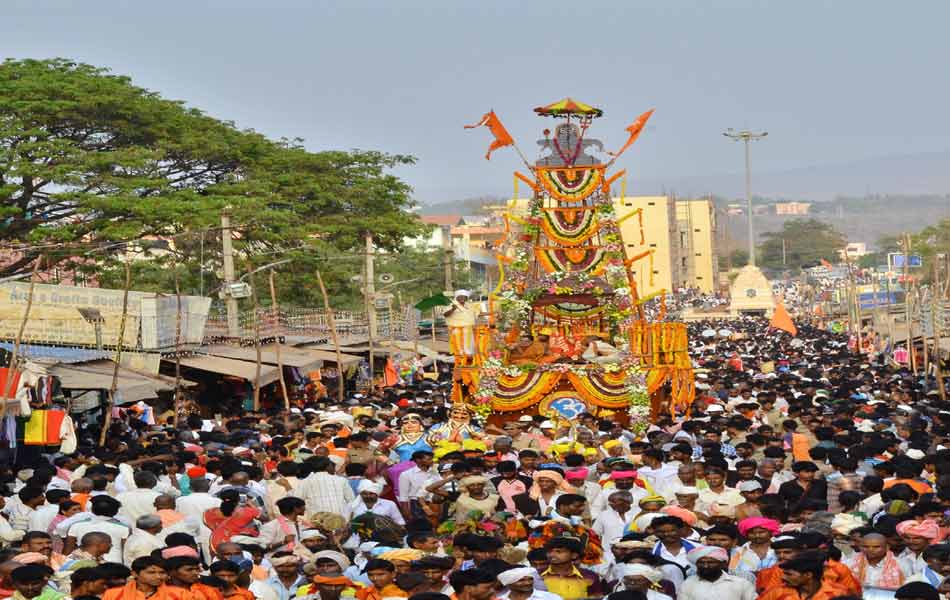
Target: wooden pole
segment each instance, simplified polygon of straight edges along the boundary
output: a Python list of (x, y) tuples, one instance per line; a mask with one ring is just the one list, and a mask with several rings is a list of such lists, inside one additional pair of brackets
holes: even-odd
[[(437, 354), (436, 348), (436, 337), (435, 328), (436, 316), (435, 307), (433, 307), (432, 312), (431, 330), (432, 348), (433, 352)], [(434, 373), (438, 374), (438, 360), (435, 358), (433, 358)]]
[(176, 307), (175, 360), (175, 377), (174, 400), (175, 423), (178, 424), (182, 415), (183, 407), (183, 402), (181, 390), (181, 331), (182, 301), (180, 289), (180, 281), (178, 269), (178, 262), (176, 258), (173, 264), (174, 274), (174, 280), (176, 299)]
[(913, 374), (917, 375), (916, 355), (913, 343), (911, 312), (911, 295), (909, 287), (909, 265), (910, 243), (910, 235), (905, 233), (903, 237), (904, 244), (904, 260), (903, 269), (904, 281), (903, 285), (905, 296), (905, 315), (907, 331), (907, 347), (909, 359), (911, 363)]
[(329, 327), (330, 327), (331, 335), (335, 348), (337, 358), (338, 380), (338, 398), (341, 404), (345, 401), (344, 384), (344, 375), (342, 356), (335, 321), (334, 314), (330, 304), (328, 295), (320, 272), (316, 271), (317, 278), (323, 298)]
[(934, 353), (935, 357), (934, 362), (936, 379), (941, 400), (946, 401), (946, 395), (942, 367), (941, 330), (937, 321), (937, 310), (938, 294), (941, 289), (940, 285), (939, 276), (938, 259), (933, 262), (933, 289), (931, 307), (931, 318), (933, 323), (934, 345)]
[[(930, 370), (928, 342), (928, 337), (925, 330), (921, 326), (924, 370), (924, 380), (926, 384), (929, 377)], [(922, 312), (923, 308), (921, 292), (919, 287), (917, 287), (917, 300)], [(921, 319), (923, 322), (923, 312), (921, 314)], [(936, 325), (934, 322), (934, 328)]]
[(253, 410), (257, 412), (260, 408), (260, 381), (262, 366), (262, 360), (260, 340), (260, 320), (257, 290), (254, 281), (252, 265), (249, 260), (247, 267), (248, 282), (251, 288), (252, 310), (254, 321), (254, 339), (256, 355), (256, 365), (253, 395)]
[(123, 293), (123, 302), (118, 335), (116, 343), (116, 352), (114, 360), (113, 374), (107, 401), (106, 411), (102, 429), (100, 434), (99, 447), (104, 446), (106, 437), (112, 421), (112, 412), (114, 404), (122, 352), (128, 311), (128, 296), (131, 283), (131, 249), (126, 245), (125, 276), (125, 281)]
[[(276, 357), (279, 376), (279, 381), (283, 396), (285, 410), (289, 412), (290, 408), (290, 402), (287, 388), (283, 372), (283, 368), (281, 356), (281, 349), (280, 336), (275, 333), (275, 343)], [(276, 293), (275, 274), (272, 268), (269, 273), (269, 283), (272, 306), (276, 332), (280, 330), (280, 316), (278, 308), (278, 302)]]
[(34, 294), (37, 273), (41, 264), (45, 260), (45, 255), (40, 255), (36, 260), (31, 271), (26, 305), (21, 320), (17, 335), (14, 341), (14, 345), (11, 356), (4, 389), (2, 406), (0, 404), (0, 417), (5, 416), (7, 411), (7, 404), (13, 389), (14, 378), (17, 367), (18, 355), (22, 339), (32, 306)]

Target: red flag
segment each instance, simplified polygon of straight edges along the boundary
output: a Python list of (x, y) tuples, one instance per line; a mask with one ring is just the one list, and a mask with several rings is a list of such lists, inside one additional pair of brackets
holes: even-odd
[(639, 136), (655, 109), (652, 109), (640, 115), (635, 122), (625, 129), (630, 134), (626, 143), (615, 153), (609, 153), (616, 158), (620, 155), (634, 143)]
[(788, 332), (793, 336), (797, 336), (797, 328), (786, 309), (781, 301), (779, 301), (770, 322), (770, 327)]
[(514, 140), (504, 127), (493, 110), (484, 115), (480, 121), (473, 125), (466, 125), (465, 128), (476, 128), (482, 126), (487, 126), (495, 138), (490, 146), (485, 156), (488, 161), (492, 152), (502, 147), (514, 144)]

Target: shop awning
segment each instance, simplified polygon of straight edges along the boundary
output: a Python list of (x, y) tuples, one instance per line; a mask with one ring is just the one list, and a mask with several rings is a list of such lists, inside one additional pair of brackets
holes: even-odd
[[(305, 352), (310, 356), (319, 360), (323, 363), (336, 365), (338, 358), (336, 352), (332, 350), (298, 347), (293, 349), (298, 352)], [(361, 357), (354, 355), (341, 352), (340, 357), (344, 366), (361, 362)]]
[[(322, 359), (301, 352), (298, 348), (281, 344), (280, 364), (297, 368), (304, 372), (311, 371), (322, 367)], [(219, 345), (204, 348), (200, 351), (208, 355), (256, 363), (257, 359), (257, 352), (254, 347), (240, 347)], [(261, 346), (261, 362), (268, 365), (277, 365), (278, 361), (274, 345)]]
[[(39, 367), (48, 374), (58, 377), (63, 389), (74, 390), (110, 390), (112, 385), (114, 362), (110, 360), (98, 360), (89, 362), (68, 364), (58, 363), (47, 364), (39, 363)], [(159, 375), (151, 375), (120, 366), (117, 381), (117, 402), (126, 403), (158, 397), (159, 392), (173, 392), (175, 388), (175, 378)], [(194, 386), (194, 382), (183, 379), (181, 383), (183, 387)]]
[[(216, 356), (198, 355), (180, 359), (181, 366), (222, 375), (240, 378), (252, 383), (254, 382), (257, 367), (256, 363)], [(278, 380), (278, 369), (274, 366), (267, 364), (262, 364), (260, 374), (260, 384), (265, 385)], [(163, 362), (174, 364), (174, 360), (163, 359)]]

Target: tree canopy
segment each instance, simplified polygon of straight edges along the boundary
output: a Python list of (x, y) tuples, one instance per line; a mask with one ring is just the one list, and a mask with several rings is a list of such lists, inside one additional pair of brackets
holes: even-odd
[[(815, 219), (793, 219), (785, 222), (781, 231), (763, 233), (764, 242), (758, 247), (757, 260), (763, 267), (778, 269), (786, 268), (794, 270), (817, 265), (823, 259), (833, 263), (839, 261), (839, 251), (846, 246), (846, 238), (832, 226)], [(785, 248), (785, 261), (783, 265), (783, 239)]]
[[(390, 172), (393, 167), (414, 163), (412, 156), (371, 151), (307, 151), (300, 140), (273, 140), (132, 84), (130, 78), (112, 74), (104, 69), (63, 59), (46, 60), (6, 60), (0, 68), (0, 243), (70, 242), (83, 245), (83, 251), (151, 237), (170, 239), (167, 253), (156, 254), (150, 264), (136, 267), (144, 282), (163, 291), (172, 290), (170, 265), (175, 264), (184, 275), (183, 285), (196, 285), (202, 253), (205, 273), (214, 273), (220, 264), (220, 213), (230, 206), (238, 258), (259, 265), (287, 257), (312, 286), (312, 268), (323, 267), (328, 285), (345, 289), (354, 263), (343, 264), (332, 257), (362, 252), (362, 235), (371, 231), (378, 249), (399, 252), (405, 240), (426, 231), (414, 213), (410, 187)], [(0, 267), (0, 277), (25, 271), (37, 254), (28, 252)], [(90, 253), (98, 276), (108, 282), (112, 251)], [(47, 252), (48, 267), (77, 255), (75, 249)], [(297, 284), (289, 294), (309, 295)]]

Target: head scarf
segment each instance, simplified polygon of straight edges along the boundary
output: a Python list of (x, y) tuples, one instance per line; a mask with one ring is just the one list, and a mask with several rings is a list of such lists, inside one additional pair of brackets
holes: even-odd
[(49, 559), (46, 555), (36, 552), (26, 552), (14, 556), (12, 560), (16, 562), (24, 564), (41, 563), (48, 564)]
[(277, 567), (289, 564), (299, 564), (301, 560), (300, 556), (294, 555), (288, 555), (275, 558), (271, 558), (270, 561), (271, 565)]
[(833, 532), (842, 535), (848, 535), (852, 530), (863, 526), (865, 522), (861, 518), (851, 514), (844, 513), (840, 513), (835, 515), (831, 523), (831, 528)]
[(199, 555), (197, 550), (189, 546), (182, 545), (180, 546), (176, 546), (163, 549), (161, 553), (162, 558), (165, 559), (184, 556), (198, 559)]
[(655, 495), (650, 495), (643, 498), (638, 502), (639, 506), (650, 503), (658, 503), (662, 506), (665, 506), (667, 504), (666, 499), (662, 496), (654, 494)]
[(729, 558), (727, 551), (722, 548), (714, 546), (698, 546), (687, 553), (687, 558), (691, 564), (695, 565), (701, 558), (709, 557), (722, 562), (727, 562)]
[(620, 441), (615, 439), (611, 439), (603, 443), (603, 447), (606, 449), (610, 449), (621, 445)]
[(573, 492), (573, 490), (566, 482), (561, 474), (552, 470), (541, 470), (535, 472), (533, 476), (534, 482), (529, 492), (530, 497), (535, 500), (540, 497), (541, 491), (537, 481), (542, 478), (550, 479), (556, 483), (557, 487), (566, 492)]
[(341, 570), (347, 569), (350, 565), (349, 559), (343, 554), (339, 552), (330, 550), (324, 550), (314, 554), (313, 559), (313, 563), (321, 559), (328, 559), (337, 563)]
[(658, 584), (663, 578), (663, 574), (659, 570), (644, 564), (634, 563), (629, 563), (621, 565), (621, 571), (622, 577), (631, 577), (638, 576), (646, 578), (653, 584)]
[(751, 529), (760, 528), (768, 530), (772, 535), (776, 535), (780, 530), (781, 524), (778, 522), (772, 519), (761, 517), (750, 517), (742, 520), (738, 523), (738, 528), (740, 535), (745, 536)]
[(646, 513), (637, 517), (630, 527), (632, 531), (639, 532), (645, 532), (651, 525), (653, 520), (658, 517), (667, 516), (662, 513)]
[(391, 561), (396, 560), (400, 560), (410, 562), (414, 560), (418, 560), (424, 556), (424, 554), (421, 550), (405, 548), (405, 549), (390, 550), (379, 555), (378, 558)]
[(507, 570), (497, 575), (498, 582), (507, 587), (513, 583), (528, 577), (534, 577), (536, 573), (535, 569), (530, 567), (520, 567)]
[(589, 468), (580, 467), (566, 471), (565, 478), (570, 479), (586, 479), (589, 473)]
[(610, 480), (625, 479), (636, 479), (637, 475), (637, 472), (633, 470), (625, 470), (621, 471), (615, 471), (611, 472), (609, 476)]
[[(939, 525), (933, 520), (928, 519), (921, 522), (913, 521), (906, 521), (899, 523), (896, 527), (897, 533), (902, 536), (915, 536), (922, 537), (927, 539), (934, 540), (939, 537)], [(14, 560), (18, 560), (15, 556)]]
[(660, 511), (668, 515), (677, 517), (684, 521), (688, 526), (694, 526), (698, 520), (697, 516), (693, 512), (678, 506), (665, 506)]
[(459, 486), (465, 490), (472, 485), (476, 485), (480, 484), (484, 485), (488, 483), (488, 478), (483, 476), (475, 475), (465, 477), (459, 481)]
[(311, 581), (318, 585), (333, 585), (352, 586), (353, 582), (349, 578), (342, 576), (329, 577), (318, 575), (311, 576)]
[(368, 479), (363, 479), (359, 484), (357, 489), (357, 493), (368, 492), (378, 495), (382, 493), (384, 486)]
[(680, 496), (695, 495), (699, 495), (699, 490), (694, 486), (683, 486), (676, 490), (674, 494)]
[(300, 540), (301, 542), (305, 540), (314, 538), (321, 539), (325, 539), (325, 535), (322, 534), (319, 530), (315, 529), (307, 529), (300, 532)]

